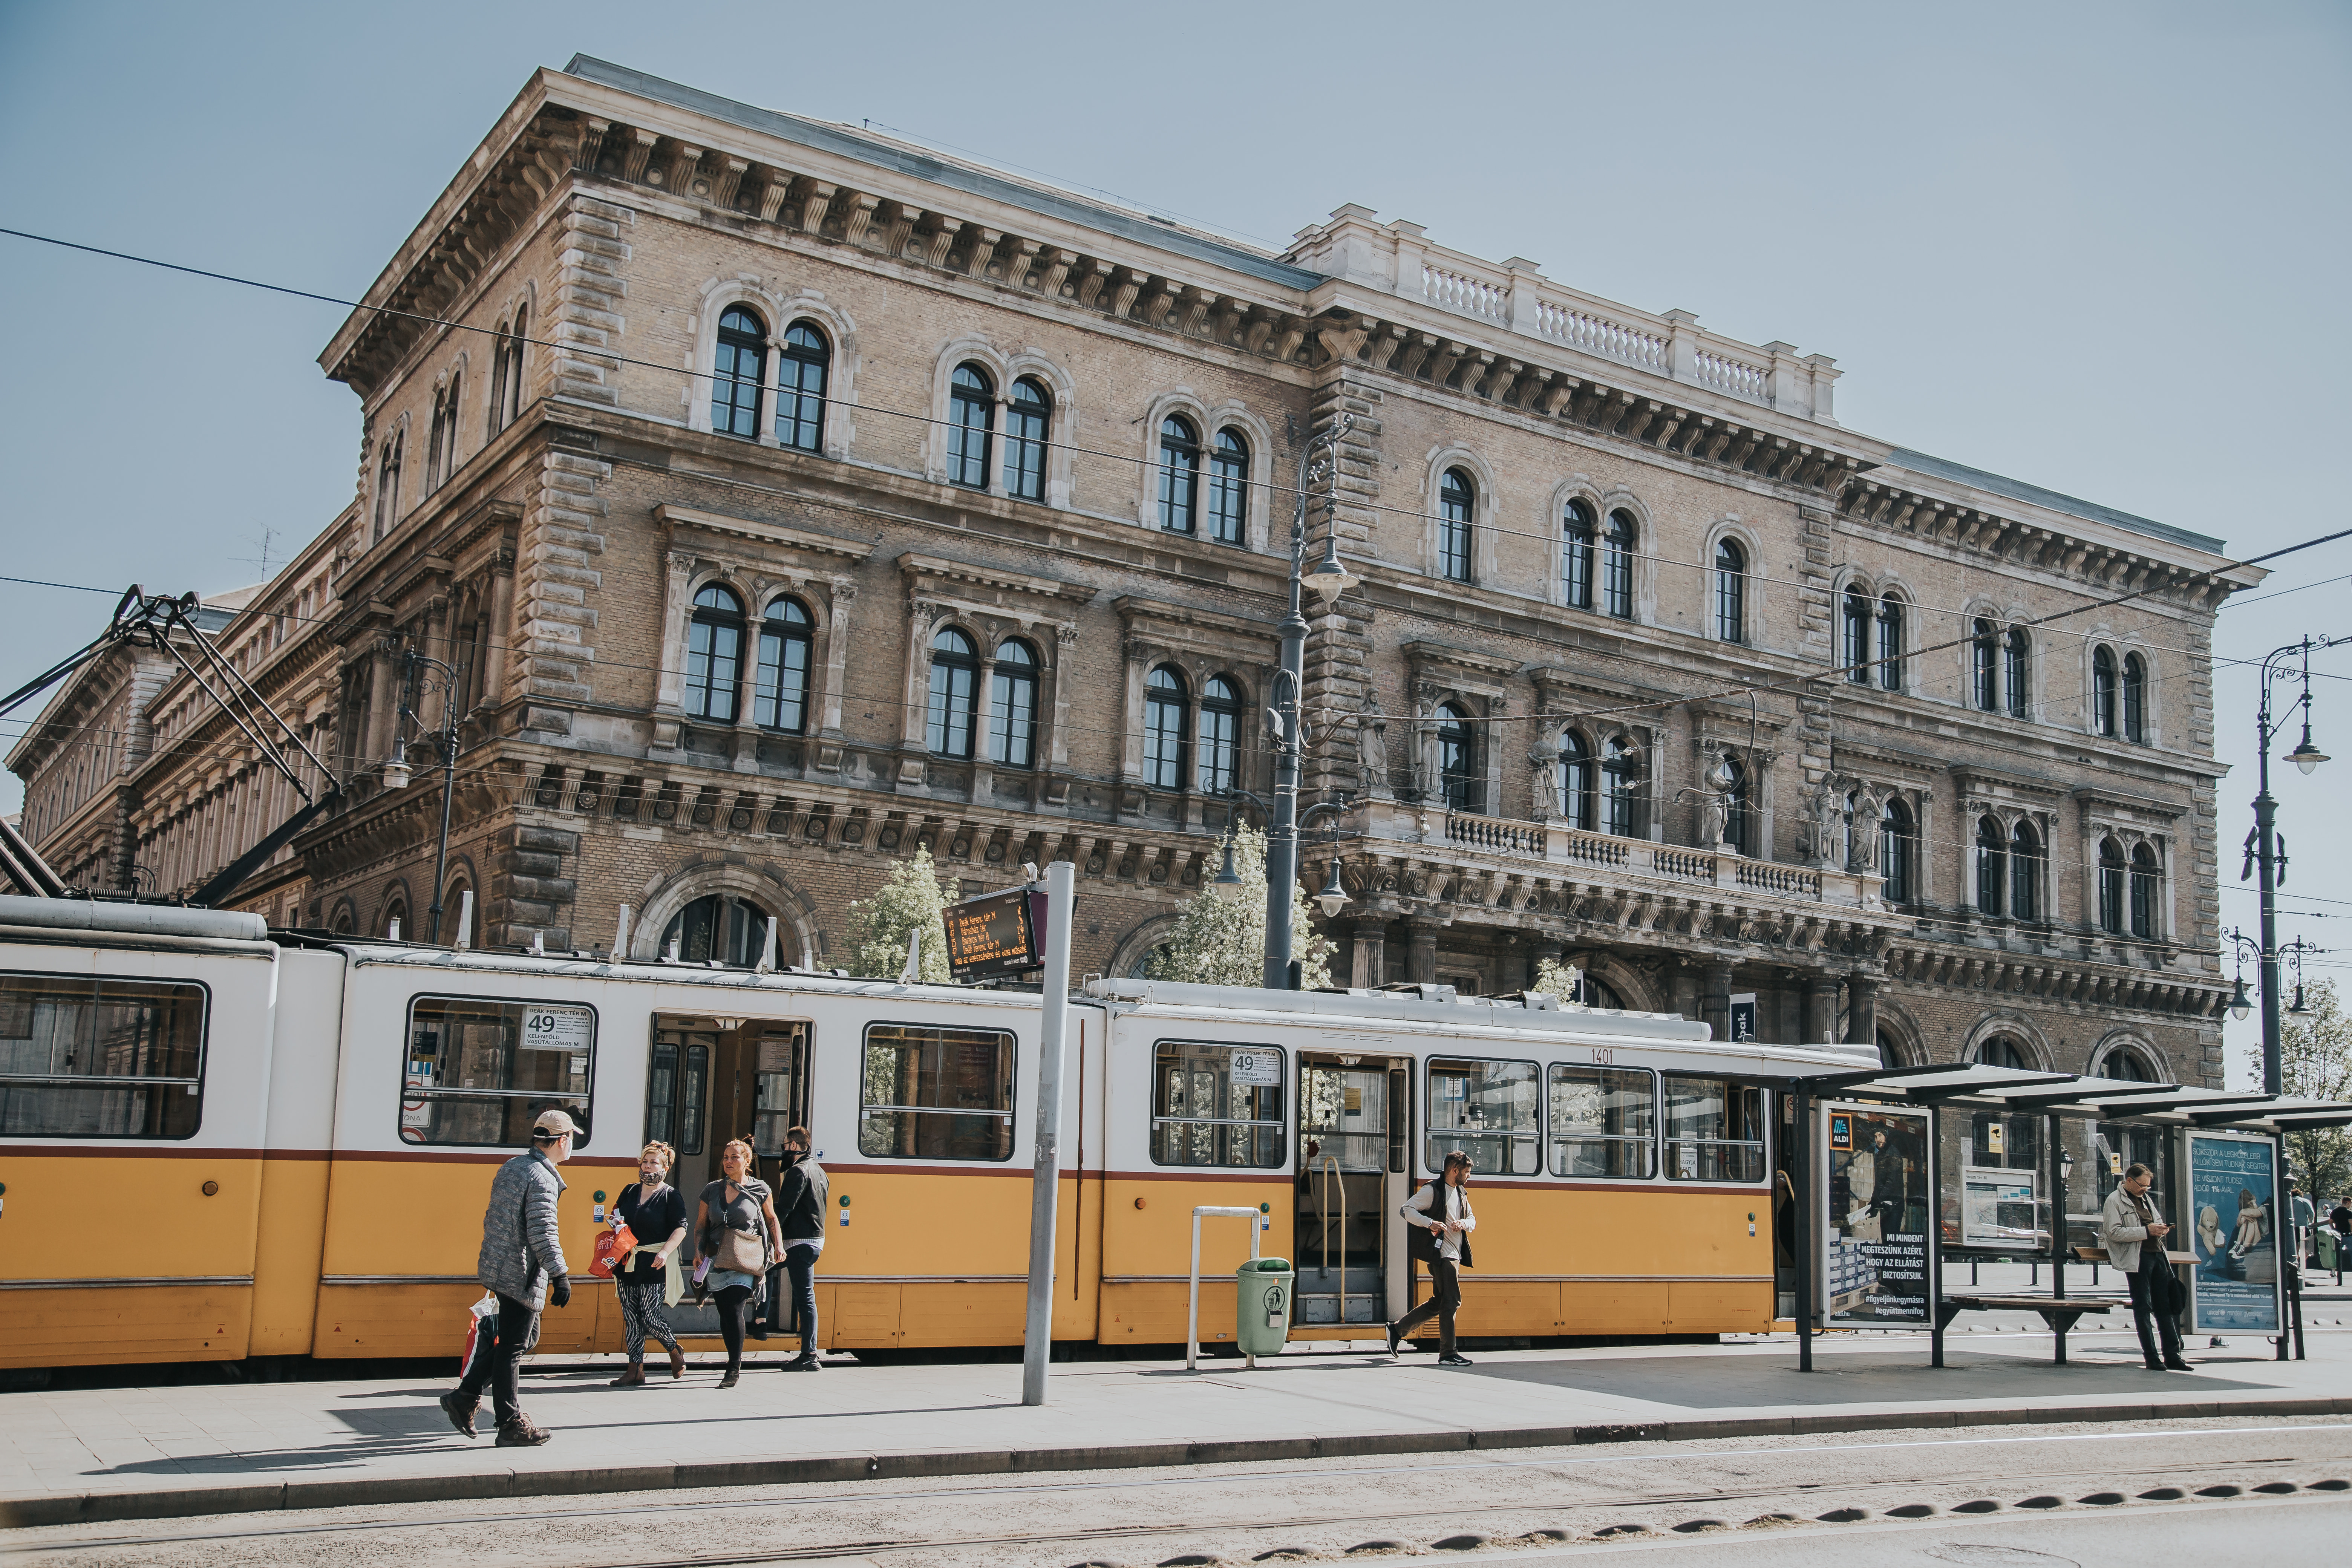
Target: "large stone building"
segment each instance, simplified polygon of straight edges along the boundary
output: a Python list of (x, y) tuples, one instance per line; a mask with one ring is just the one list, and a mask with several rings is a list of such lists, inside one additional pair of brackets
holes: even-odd
[[(1307, 781), (1351, 836), (1307, 851), (1317, 883), (1338, 853), (1350, 902), (1330, 925), (1343, 981), (1517, 988), (1547, 955), (1582, 965), (1594, 1000), (1727, 1018), (1749, 994), (1765, 1037), (1877, 1037), (1892, 1059), (1959, 1057), (2221, 1081), (2210, 629), (2221, 598), (2257, 579), (2208, 538), (1889, 445), (1835, 421), (1833, 363), (1585, 296), (1520, 258), (1489, 264), (1347, 205), (1277, 255), (900, 144), (581, 59), (530, 79), (321, 356), (362, 404), (359, 494), (292, 568), (235, 604), (221, 643), (348, 782), (344, 799), (238, 895), (284, 922), (417, 936), (428, 922), (441, 775), (421, 734), (453, 721), (461, 735), (446, 904), (477, 895), (475, 942), (605, 950), (629, 906), (633, 952), (744, 960), (775, 915), (789, 963), (827, 963), (845, 948), (849, 906), (920, 845), (971, 891), (1058, 857), (1079, 866), (1081, 969), (1130, 970), (1214, 864), (1232, 786), (1262, 793), (1297, 452), (1345, 417), (1333, 502), (1309, 510), (1310, 559), (1331, 528), (1355, 580), (1309, 632)], [(84, 673), (14, 752), (35, 840), (93, 886), (189, 889), (282, 819), (297, 800), (198, 689), (159, 675), (98, 728), (102, 670)], [(403, 717), (404, 652), (454, 665), (456, 690), (424, 682)], [(386, 790), (383, 763), (405, 753), (417, 782)]]

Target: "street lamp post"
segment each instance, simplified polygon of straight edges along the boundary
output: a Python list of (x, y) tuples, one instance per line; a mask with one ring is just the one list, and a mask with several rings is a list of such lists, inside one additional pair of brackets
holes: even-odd
[[(2269, 789), (2270, 745), (2300, 709), (2303, 732), (2298, 746), (2286, 756), (2306, 775), (2329, 757), (2311, 742), (2309, 652), (2351, 640), (2344, 637), (2315, 639), (2307, 637), (2274, 650), (2262, 661), (2258, 729), (2258, 794), (2254, 801), (2255, 826), (2245, 845), (2246, 863), (2240, 880), (2259, 870), (2259, 971), (2264, 1091), (2274, 1096), (2282, 1093), (2280, 977), (2275, 898), (2285, 863), (2275, 825), (2276, 803)], [(2273, 686), (2282, 680), (2298, 680), (2299, 693), (2274, 720), (2273, 703)]]
[(1292, 906), (1298, 865), (1297, 794), (1303, 767), (1304, 741), (1300, 709), (1307, 622), (1302, 612), (1302, 587), (1311, 587), (1327, 606), (1349, 583), (1349, 573), (1338, 558), (1336, 518), (1328, 529), (1324, 555), (1310, 574), (1305, 569), (1309, 495), (1320, 488), (1329, 512), (1336, 486), (1336, 448), (1352, 428), (1352, 416), (1344, 414), (1308, 441), (1298, 460), (1286, 616), (1280, 626), (1280, 665), (1271, 707), (1276, 733), (1274, 805), (1267, 828), (1265, 947), (1262, 985), (1269, 989), (1288, 989), (1293, 950)]
[[(438, 944), (444, 910), (446, 857), (454, 788), (454, 771), (459, 750), (454, 710), (462, 684), (461, 673), (456, 667), (412, 649), (404, 649), (399, 720), (416, 721), (415, 703), (428, 679), (438, 679), (442, 691), (441, 726), (428, 736), (436, 746), (444, 776), (428, 942)], [(404, 754), (398, 752), (383, 765), (383, 782), (387, 789), (405, 788), (412, 772)]]

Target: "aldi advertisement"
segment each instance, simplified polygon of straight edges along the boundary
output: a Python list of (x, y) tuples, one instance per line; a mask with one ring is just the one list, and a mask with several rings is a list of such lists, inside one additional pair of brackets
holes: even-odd
[(2281, 1320), (2279, 1253), (2273, 1145), (2269, 1140), (2205, 1132), (2188, 1134), (2187, 1205), (2179, 1219), (2198, 1260), (2191, 1271), (2189, 1332), (2278, 1332)]
[(1929, 1231), (1935, 1191), (1929, 1162), (1933, 1137), (1927, 1112), (1832, 1103), (1822, 1108), (1827, 1208), (1822, 1231), (1822, 1321), (1825, 1325), (1931, 1325), (1936, 1289)]

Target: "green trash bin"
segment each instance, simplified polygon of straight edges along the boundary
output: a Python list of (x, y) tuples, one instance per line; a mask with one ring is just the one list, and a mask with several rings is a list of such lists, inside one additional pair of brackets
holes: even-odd
[(1235, 1343), (1244, 1355), (1274, 1355), (1281, 1353), (1286, 1342), (1295, 1279), (1292, 1264), (1286, 1258), (1265, 1258), (1243, 1264), (1237, 1271)]

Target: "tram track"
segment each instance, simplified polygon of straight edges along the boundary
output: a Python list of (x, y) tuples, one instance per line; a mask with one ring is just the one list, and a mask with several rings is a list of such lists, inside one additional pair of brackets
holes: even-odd
[[(651, 1525), (657, 1517), (769, 1510), (953, 1508), (966, 1512), (992, 1499), (1049, 1507), (1085, 1493), (1150, 1492), (1311, 1481), (1327, 1490), (1406, 1476), (1473, 1480), (1475, 1474), (1558, 1472), (1558, 1480), (1591, 1478), (1572, 1494), (1553, 1486), (1490, 1502), (1448, 1501), (1442, 1508), (1383, 1506), (1310, 1511), (1254, 1510), (1247, 1518), (1159, 1519), (995, 1532), (845, 1531), (824, 1541), (679, 1555), (572, 1558), (603, 1568), (721, 1568), (725, 1565), (1018, 1551), (1181, 1539), (1202, 1562), (1201, 1543), (1239, 1542), (1295, 1531), (1391, 1530), (1409, 1547), (1434, 1512), (1460, 1526), (1449, 1539), (1496, 1547), (1543, 1545), (1688, 1529), (1693, 1510), (1709, 1530), (2032, 1508), (2182, 1500), (2196, 1495), (2181, 1479), (2241, 1498), (2352, 1491), (2352, 1479), (2312, 1473), (2314, 1468), (2347, 1468), (2342, 1459), (2316, 1460), (2268, 1451), (2247, 1456), (2113, 1463), (2112, 1445), (2143, 1439), (2243, 1438), (2352, 1431), (2352, 1423), (2297, 1426), (2045, 1435), (1597, 1456), (1555, 1455), (1521, 1459), (1119, 1479), (704, 1500), (666, 1498), (635, 1505), (348, 1520), (257, 1530), (192, 1530), (48, 1541), (27, 1530), (0, 1541), (0, 1551), (56, 1562), (201, 1548), (216, 1543), (395, 1535), (418, 1531), (505, 1532), (593, 1520), (604, 1526)], [(1604, 1476), (1641, 1463), (1774, 1468), (1811, 1456), (1870, 1457), (1902, 1450), (1993, 1450), (1968, 1470), (1916, 1462), (1896, 1476), (1795, 1480), (1760, 1476), (1752, 1483), (1609, 1492)], [(2048, 1445), (2099, 1442), (2103, 1462), (2020, 1467), (1994, 1462), (2008, 1445)], [(1583, 1526), (1489, 1538), (1472, 1526), (1510, 1517)], [(1784, 1509), (1740, 1522), (1706, 1517), (1777, 1500)], [(2105, 1486), (2079, 1500), (2070, 1495), (2090, 1481)]]

